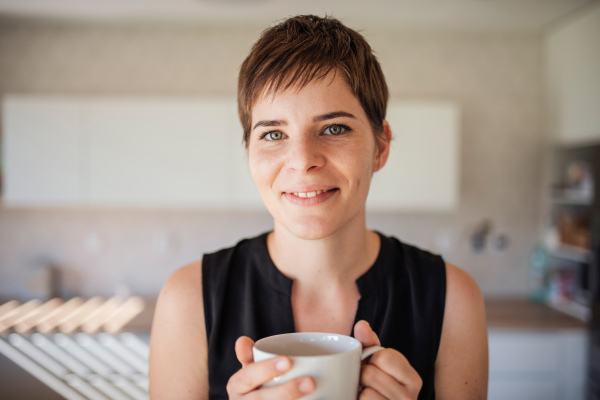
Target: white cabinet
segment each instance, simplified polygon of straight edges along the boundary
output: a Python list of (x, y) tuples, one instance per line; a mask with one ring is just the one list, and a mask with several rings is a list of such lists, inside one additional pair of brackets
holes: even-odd
[(7, 204), (26, 205), (60, 205), (79, 204), (82, 199), (82, 185), (83, 179), (81, 145), (81, 105), (76, 99), (56, 98), (50, 103), (44, 99), (28, 98), (15, 98), (3, 103), (4, 173), (4, 199)]
[(385, 167), (374, 174), (367, 203), (368, 209), (378, 211), (395, 211), (400, 210), (434, 212), (446, 212), (455, 210), (458, 206), (458, 199), (460, 163), (459, 112), (457, 104), (452, 102), (391, 102), (388, 107), (386, 118), (390, 124), (393, 134), (389, 158)]
[(3, 103), (5, 170), (4, 202), (6, 206), (67, 205), (176, 207), (265, 209), (249, 174), (235, 102), (230, 99), (101, 98), (65, 98), (34, 96), (9, 96)]
[[(3, 100), (4, 146), (6, 165), (6, 183), (4, 189), (4, 203), (8, 206), (35, 205), (73, 205), (224, 208), (247, 209), (265, 209), (248, 171), (246, 151), (242, 143), (242, 130), (238, 120), (236, 103), (233, 99), (203, 98), (66, 98), (35, 96), (9, 96)], [(388, 117), (395, 135), (388, 165), (375, 174), (367, 205), (370, 210), (399, 211), (451, 211), (458, 205), (459, 147), (458, 110), (456, 104), (440, 102), (392, 102), (388, 109)]]
[(597, 41), (600, 36), (600, 4), (592, 4), (570, 18), (566, 23), (559, 25), (547, 33), (545, 43), (546, 62), (547, 112), (548, 126), (561, 144), (577, 144), (600, 141), (600, 46)]
[(585, 394), (587, 332), (583, 330), (560, 330), (548, 331), (504, 330), (496, 329), (489, 332), (489, 344), (490, 366), (488, 400), (584, 400)]
[[(205, 206), (210, 207), (236, 206), (244, 201), (260, 206), (260, 199), (255, 189), (240, 193), (237, 186), (240, 180), (236, 169), (247, 169), (247, 166), (232, 161), (239, 158), (241, 151), (240, 128), (236, 116), (235, 102), (223, 100), (184, 100), (173, 101), (139, 100), (115, 100), (95, 101), (89, 104), (87, 119), (89, 203), (107, 205)], [(232, 144), (228, 137), (238, 138), (238, 143)]]

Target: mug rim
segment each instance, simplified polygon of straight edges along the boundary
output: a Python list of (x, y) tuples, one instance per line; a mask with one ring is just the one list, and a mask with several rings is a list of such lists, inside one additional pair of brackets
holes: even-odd
[[(362, 344), (357, 339), (351, 336), (342, 334), (326, 332), (292, 332), (273, 335), (262, 338), (255, 342), (253, 348), (254, 349), (263, 353), (275, 356), (283, 355), (287, 357), (295, 358), (332, 357), (357, 351), (361, 352)], [(328, 354), (308, 355), (293, 355), (281, 354), (261, 349), (259, 345), (269, 340), (284, 336), (302, 336), (304, 335), (323, 335), (344, 337), (346, 340), (350, 338), (350, 342), (357, 344), (357, 346), (351, 349)]]

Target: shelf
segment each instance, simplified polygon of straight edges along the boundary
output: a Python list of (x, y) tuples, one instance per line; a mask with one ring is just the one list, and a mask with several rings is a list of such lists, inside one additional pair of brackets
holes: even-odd
[(593, 200), (587, 199), (578, 198), (560, 197), (554, 197), (549, 200), (552, 204), (559, 205), (565, 205), (588, 206), (592, 206), (593, 204)]
[(565, 260), (583, 263), (587, 263), (591, 261), (592, 252), (586, 249), (581, 248), (564, 244), (561, 244), (554, 248), (548, 248), (548, 253), (551, 257), (560, 258)]
[(557, 204), (563, 204), (586, 205), (592, 205), (594, 201), (594, 194), (593, 183), (583, 186), (585, 187), (577, 187), (557, 188), (553, 190), (550, 196), (550, 202)]
[(580, 303), (572, 300), (566, 299), (560, 299), (555, 301), (549, 300), (547, 301), (547, 305), (552, 308), (585, 322), (589, 321), (591, 317), (591, 310), (589, 306)]

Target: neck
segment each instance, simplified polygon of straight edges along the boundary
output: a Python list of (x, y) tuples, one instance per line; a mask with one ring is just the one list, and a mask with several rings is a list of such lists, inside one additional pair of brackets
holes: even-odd
[(274, 231), (267, 237), (267, 243), (270, 255), (277, 268), (297, 284), (307, 285), (316, 289), (320, 287), (342, 286), (350, 284), (354, 285), (355, 281), (371, 267), (378, 255), (380, 244), (379, 236), (366, 228), (366, 223), (364, 215), (362, 219), (325, 238), (312, 240), (301, 239), (275, 221)]

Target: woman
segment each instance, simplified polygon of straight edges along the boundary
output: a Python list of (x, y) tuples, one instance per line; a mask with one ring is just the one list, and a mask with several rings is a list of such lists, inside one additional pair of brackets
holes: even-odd
[(260, 386), (291, 368), (291, 361), (284, 356), (254, 364), (252, 354), (253, 341), (271, 335), (295, 331), (317, 331), (353, 335), (365, 346), (380, 344), (387, 348), (373, 355), (362, 368), (360, 399), (485, 399), (487, 390), (487, 339), (483, 300), (476, 283), (463, 271), (432, 254), (366, 228), (365, 205), (372, 175), (386, 164), (392, 133), (384, 118), (389, 93), (380, 66), (363, 37), (334, 19), (299, 15), (265, 31), (240, 68), (238, 102), (251, 174), (274, 221), (273, 231), (212, 254), (175, 272), (160, 293), (152, 332), (150, 366), (150, 391), (152, 399), (297, 399), (316, 389), (312, 377), (302, 377), (268, 389)]

